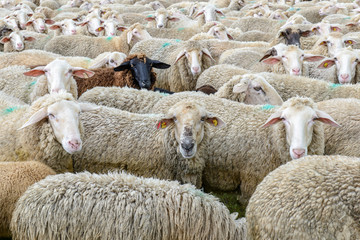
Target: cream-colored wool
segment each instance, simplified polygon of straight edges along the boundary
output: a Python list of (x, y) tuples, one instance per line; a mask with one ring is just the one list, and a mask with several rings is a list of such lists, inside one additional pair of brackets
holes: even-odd
[(167, 181), (150, 178), (137, 177), (126, 173), (91, 174), (88, 171), (76, 174), (67, 173), (48, 177), (30, 187), (19, 200), (13, 215), (11, 226), (14, 240), (23, 239), (46, 239), (50, 240), (65, 239), (107, 239), (120, 240), (153, 239), (186, 240), (190, 239), (209, 240), (228, 239), (226, 240), (245, 239), (242, 230), (243, 221), (234, 220), (228, 209), (216, 198), (197, 189), (193, 186), (188, 184), (182, 185), (175, 181)]
[[(280, 21), (266, 18), (246, 17), (242, 17), (244, 18), (241, 18), (230, 26), (232, 28), (238, 28), (244, 32), (255, 30), (266, 32), (272, 32), (276, 33), (285, 22), (285, 20), (282, 24)], [(272, 26), (270, 27), (263, 27), (265, 26)]]
[[(24, 128), (20, 130), (19, 129), (33, 114), (42, 108), (63, 100), (74, 101), (74, 99), (70, 93), (63, 93), (48, 94), (36, 100), (31, 106), (27, 105), (9, 105), (6, 109), (2, 109), (3, 112), (0, 116), (1, 123), (0, 128), (2, 133), (0, 136), (0, 161), (22, 161), (35, 160), (44, 163), (54, 169), (58, 173), (60, 172), (73, 171), (73, 163), (70, 154), (65, 151), (60, 143), (56, 139), (51, 126), (47, 119), (40, 121), (40, 122)], [(82, 124), (79, 125), (80, 133), (82, 130)]]
[[(197, 143), (197, 149), (194, 157), (188, 158), (184, 158), (180, 150), (179, 143), (175, 135), (176, 127), (179, 123), (169, 122), (164, 129), (160, 128), (158, 124), (162, 119), (172, 119), (174, 115), (178, 114), (178, 119), (184, 114), (175, 109), (180, 105), (184, 112), (188, 106), (199, 111), (203, 111), (205, 116), (210, 116), (207, 110), (195, 103), (177, 101), (179, 103), (167, 111), (165, 115), (153, 114), (137, 114), (101, 106), (98, 111), (82, 113), (80, 118), (84, 126), (84, 137), (82, 151), (73, 155), (74, 163), (74, 169), (76, 172), (86, 170), (92, 172), (106, 172), (110, 170), (122, 169), (135, 174), (146, 177), (156, 177), (162, 179), (178, 180), (182, 182), (190, 182), (198, 187), (202, 186), (202, 174), (205, 162), (208, 156), (207, 149), (209, 139), (208, 135), (211, 127), (209, 123), (202, 122), (200, 130), (193, 131), (194, 137), (196, 132), (203, 131), (203, 137), (201, 141)], [(194, 120), (194, 122), (200, 121), (200, 116), (198, 120)], [(127, 139), (125, 142), (119, 139)]]
[(123, 53), (128, 54), (130, 50), (135, 43), (133, 36), (130, 44), (128, 44), (127, 33), (132, 31), (136, 28), (140, 32), (145, 32), (145, 35), (149, 37), (148, 34), (143, 26), (139, 24), (134, 24), (124, 31), (120, 36), (112, 37), (92, 37), (79, 35), (63, 36), (59, 36), (55, 37), (46, 44), (44, 50), (52, 52), (66, 56), (83, 56), (91, 58), (95, 58), (100, 54), (104, 52), (111, 52), (118, 51)]
[[(266, 122), (270, 115), (279, 109), (283, 109), (287, 107), (299, 105), (300, 108), (307, 106), (317, 109), (311, 99), (305, 98), (294, 98), (287, 101), (279, 108), (267, 105), (262, 106), (248, 105), (212, 96), (207, 96), (202, 94), (187, 92), (171, 95), (161, 99), (153, 108), (153, 112), (165, 112), (175, 103), (181, 100), (186, 99), (193, 101), (202, 102), (207, 109), (217, 115), (221, 116), (222, 120), (226, 123), (226, 127), (214, 131), (210, 130), (210, 138), (208, 150), (209, 157), (206, 161), (203, 178), (205, 186), (225, 191), (241, 189), (241, 200), (247, 200), (254, 191), (256, 187), (267, 174), (279, 166), (291, 160), (289, 152), (289, 145), (286, 139), (285, 124), (279, 123), (267, 128), (259, 128)], [(308, 147), (308, 155), (322, 155), (324, 152), (324, 133), (322, 123), (315, 121), (311, 143)]]
[(359, 215), (360, 179), (359, 175), (360, 159), (343, 156), (308, 156), (288, 163), (269, 173), (259, 185), (250, 200), (246, 210), (247, 232), (247, 239), (252, 240), (259, 239), (301, 239), (305, 240), (322, 239), (360, 239)]
[(39, 162), (35, 161), (29, 161), (25, 162), (0, 162), (0, 237), (11, 237), (10, 225), (12, 214), (15, 208), (15, 204), (20, 197), (27, 189), (30, 186), (36, 182), (39, 181), (49, 175), (54, 175), (55, 173), (52, 169), (45, 165)]
[[(41, 50), (45, 48), (43, 47), (52, 39), (52, 35), (50, 34), (44, 34), (31, 31), (23, 30), (22, 30), (18, 32), (21, 36), (26, 37), (32, 37), (36, 40), (30, 41), (23, 40), (24, 48), (23, 50), (32, 49), (37, 49)], [(9, 41), (4, 44), (4, 52), (17, 52), (13, 47), (12, 43)]]

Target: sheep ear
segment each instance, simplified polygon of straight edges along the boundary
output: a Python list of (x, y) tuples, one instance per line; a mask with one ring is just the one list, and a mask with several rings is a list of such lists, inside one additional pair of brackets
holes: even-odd
[(32, 17), (33, 15), (34, 14), (30, 13), (26, 15), (29, 17)]
[(323, 41), (318, 45), (327, 45), (327, 41)]
[(122, 64), (115, 68), (114, 67), (114, 71), (122, 71), (126, 69), (130, 69), (131, 67), (130, 61), (126, 61), (128, 62), (123, 62)]
[(34, 21), (29, 21), (24, 25), (26, 26), (30, 26), (33, 22)]
[(46, 24), (51, 25), (55, 23), (55, 21), (50, 19), (46, 19), (45, 22)]
[(325, 58), (324, 56), (313, 55), (309, 54), (305, 54), (304, 57), (304, 61), (313, 62), (321, 60)]
[(306, 31), (300, 31), (300, 35), (303, 37), (308, 37), (312, 35), (314, 33), (312, 31), (308, 30)]
[(47, 117), (47, 108), (42, 108), (39, 110), (31, 116), (29, 120), (21, 127), (18, 130), (22, 129), (26, 127), (36, 123), (40, 121), (46, 117)]
[(203, 54), (204, 54), (212, 60), (215, 61), (211, 55), (211, 54), (208, 49), (204, 48), (205, 49), (202, 49)]
[(268, 50), (267, 51), (263, 57), (259, 60), (259, 62), (264, 61), (262, 60), (266, 59), (271, 56), (276, 56), (277, 54), (277, 50), (274, 48), (272, 48)]
[(275, 64), (279, 62), (280, 62), (280, 60), (278, 56), (274, 56), (276, 57), (271, 57), (263, 60), (262, 62), (266, 64), (273, 65), (271, 64)]
[(45, 74), (44, 70), (43, 70), (45, 66), (41, 66), (37, 67), (27, 72), (22, 73), (26, 76), (36, 77), (41, 75)]
[(342, 31), (341, 30), (339, 27), (335, 26), (331, 26), (331, 31), (338, 32)]
[(157, 60), (151, 60), (151, 63), (152, 67), (160, 69), (166, 69), (170, 67), (171, 65), (161, 62)]
[(347, 44), (353, 45), (356, 44), (356, 41), (352, 40), (345, 40), (344, 43)]
[(0, 41), (0, 43), (4, 44), (5, 43), (10, 41), (10, 37), (3, 37)]
[(226, 32), (227, 35), (229, 39), (233, 40), (234, 39), (230, 34)]
[(281, 115), (282, 115), (282, 111), (278, 111), (274, 113), (273, 113), (262, 126), (259, 127), (264, 128), (265, 128), (274, 124), (282, 120)]
[(155, 17), (151, 15), (150, 15), (146, 17), (145, 20), (150, 21), (154, 21), (155, 19)]
[(24, 40), (27, 41), (33, 41), (36, 39), (33, 37), (24, 37)]
[(225, 122), (223, 122), (220, 118), (216, 117), (211, 113), (208, 113), (208, 115), (206, 119), (207, 124), (208, 123), (212, 126), (219, 128), (225, 127), (226, 126)]
[(216, 9), (215, 12), (223, 16), (225, 16), (223, 12), (220, 10)]
[(86, 26), (84, 25), (88, 24), (89, 21), (86, 21), (82, 23), (79, 23), (80, 26)]
[(121, 26), (116, 28), (118, 29), (116, 30), (118, 30), (122, 32), (126, 30), (128, 28)]
[(316, 110), (317, 118), (313, 120), (315, 120), (320, 121), (324, 123), (328, 124), (335, 127), (341, 127), (330, 115), (322, 111), (318, 110)]
[(194, 18), (195, 18), (203, 14), (204, 14), (204, 10), (200, 10), (202, 11), (198, 12)]
[(96, 29), (96, 32), (100, 32), (105, 29), (103, 28), (105, 27), (98, 27), (100, 28)]
[(172, 123), (173, 123), (173, 118), (163, 118), (165, 119), (161, 119), (159, 122), (158, 121), (156, 125), (157, 129), (163, 129), (165, 128)]
[(60, 25), (52, 25), (50, 28), (51, 30), (55, 30), (61, 28)]
[(94, 76), (95, 74), (94, 72), (83, 68), (77, 67), (73, 67), (72, 75), (80, 78), (88, 78)]
[(182, 50), (184, 51), (180, 52), (176, 58), (175, 62), (174, 63), (174, 64), (178, 62), (181, 58), (185, 56), (186, 52), (186, 50)]
[(96, 110), (100, 109), (100, 106), (96, 106), (98, 105), (82, 102), (80, 103), (78, 103), (80, 107), (81, 112), (95, 111)]
[(330, 59), (324, 61), (316, 68), (325, 69), (323, 68), (328, 68), (334, 65), (335, 63), (335, 61)]
[(176, 17), (170, 16), (168, 18), (169, 21), (174, 21), (175, 22), (180, 20), (181, 19)]
[(248, 85), (241, 82), (241, 83), (236, 84), (233, 88), (233, 92), (236, 93), (242, 93), (246, 91), (247, 91), (248, 87)]

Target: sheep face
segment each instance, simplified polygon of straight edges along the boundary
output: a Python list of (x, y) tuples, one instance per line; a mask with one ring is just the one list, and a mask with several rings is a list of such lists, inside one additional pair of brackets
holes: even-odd
[(7, 37), (3, 37), (0, 41), (0, 43), (4, 43), (3, 44), (10, 41), (14, 50), (18, 51), (22, 51), (23, 50), (25, 46), (24, 42), (27, 41), (33, 41), (36, 39), (32, 37), (28, 37), (24, 36), (19, 32), (13, 32)]
[(20, 30), (17, 23), (17, 19), (14, 17), (8, 17), (10, 16), (6, 17), (5, 16), (4, 20), (8, 27), (9, 28), (13, 30), (14, 31)]
[(52, 30), (61, 29), (62, 34), (65, 35), (76, 35), (77, 32), (76, 27), (76, 23), (71, 19), (66, 19), (60, 22), (56, 23), (49, 28)]
[(141, 60), (138, 58), (134, 58), (129, 61), (123, 63), (119, 66), (115, 68), (114, 67), (114, 71), (122, 71), (126, 69), (130, 69), (133, 77), (137, 84), (141, 89), (146, 89), (150, 90), (152, 85), (152, 68), (166, 69), (167, 68), (171, 66), (167, 64), (156, 60), (154, 60), (147, 58)]
[(177, 141), (179, 145), (179, 150), (184, 158), (193, 158), (196, 153), (198, 144), (203, 140), (204, 134), (204, 124), (208, 123), (213, 126), (220, 127), (224, 125), (223, 121), (209, 113), (202, 107), (196, 104), (182, 101), (176, 104), (169, 110), (167, 118), (161, 120), (158, 124), (158, 128), (166, 128), (170, 124), (174, 124), (175, 132), (175, 136)]
[(277, 92), (264, 78), (254, 74), (246, 74), (241, 76), (236, 76), (233, 78), (241, 78), (240, 83), (236, 84), (233, 88), (233, 93), (242, 93), (246, 95), (243, 103), (255, 105), (260, 104), (282, 105), (283, 102), (282, 99)]
[(191, 71), (191, 73), (195, 76), (200, 74), (202, 70), (201, 68), (202, 64), (202, 60), (203, 54), (208, 57), (212, 59), (213, 59), (210, 53), (207, 49), (203, 48), (205, 49), (199, 50), (196, 49), (192, 50), (184, 50), (179, 53), (175, 61), (175, 63), (179, 61), (181, 58), (185, 56), (186, 57), (188, 66)]
[(81, 78), (87, 78), (93, 76), (94, 72), (81, 68), (77, 67), (73, 67), (63, 60), (56, 59), (45, 66), (40, 66), (33, 69), (29, 71), (24, 73), (24, 75), (36, 77), (41, 75), (45, 75), (47, 79), (48, 85), (48, 93), (60, 92), (58, 91), (63, 90), (70, 92), (70, 89), (72, 77), (74, 75)]
[(14, 14), (15, 17), (17, 17), (19, 23), (20, 29), (24, 29), (23, 30), (26, 28), (26, 24), (29, 18), (32, 14), (30, 13), (28, 13), (22, 10), (17, 10)]
[(303, 31), (299, 29), (297, 29), (297, 31), (292, 30), (294, 29), (288, 28), (279, 33), (279, 37), (282, 38), (284, 38), (286, 46), (287, 45), (295, 45), (299, 47), (300, 49), (300, 37), (307, 37), (311, 35), (313, 33), (309, 30), (307, 31)]
[(180, 19), (176, 17), (172, 16), (172, 14), (168, 11), (162, 8), (161, 8), (156, 11), (155, 16), (149, 16), (145, 19), (148, 21), (156, 21), (156, 27), (159, 28), (166, 28), (167, 26), (168, 21), (179, 21)]
[(338, 27), (330, 24), (331, 23), (325, 22), (320, 22), (322, 23), (318, 23), (312, 30), (314, 32), (319, 35), (326, 36), (330, 34), (332, 32), (339, 32), (342, 30)]
[(286, 132), (286, 139), (289, 146), (290, 155), (292, 159), (297, 159), (307, 155), (308, 147), (312, 140), (313, 129), (313, 125), (316, 120), (335, 126), (339, 126), (332, 118), (331, 116), (324, 112), (315, 109), (305, 104), (290, 104), (290, 106), (284, 107), (286, 103), (293, 99), (286, 101), (281, 109), (276, 112), (274, 112), (262, 127), (266, 127), (278, 122), (282, 121), (285, 126)]
[(98, 107), (94, 107), (88, 104), (76, 103), (72, 101), (62, 100), (47, 107), (42, 108), (32, 115), (28, 121), (19, 129), (21, 129), (47, 118), (53, 130), (56, 139), (63, 147), (65, 151), (71, 154), (81, 150), (82, 144), (80, 133), (80, 128), (79, 115), (80, 111), (90, 111), (95, 109)]
[(215, 25), (209, 29), (208, 34), (212, 35), (217, 38), (221, 40), (226, 40), (233, 39), (233, 38), (226, 30), (224, 26), (219, 26)]
[(357, 65), (359, 62), (358, 54), (352, 50), (350, 49), (342, 49), (338, 51), (337, 51), (334, 57), (330, 59), (328, 59), (322, 62), (318, 67), (319, 68), (325, 69), (330, 67), (336, 64), (337, 73), (337, 77), (340, 84), (345, 84), (350, 83), (355, 81), (356, 69)]
[(99, 33), (102, 32), (97, 30), (102, 29), (101, 24), (104, 22), (98, 18), (100, 17), (95, 16), (91, 16), (88, 18), (82, 23), (79, 25), (83, 26), (87, 25), (88, 32), (96, 36), (99, 36)]
[(286, 45), (283, 45), (276, 49), (277, 51), (277, 56), (271, 57), (261, 61), (267, 64), (275, 64), (281, 61), (285, 69), (288, 74), (293, 75), (299, 76), (302, 75), (302, 71), (303, 61), (316, 61), (320, 60), (324, 58), (323, 56), (315, 56), (310, 54), (306, 54), (300, 49), (296, 46), (291, 45), (284, 47)]
[(112, 52), (108, 58), (106, 65), (107, 68), (114, 68), (118, 66), (123, 62), (126, 57), (127, 56), (123, 53), (119, 52)]
[(101, 32), (100, 31), (104, 30), (105, 32), (105, 36), (110, 37), (115, 36), (118, 30), (122, 31), (124, 28), (120, 26), (120, 25), (117, 19), (112, 18), (108, 18), (110, 19), (105, 20), (103, 25), (104, 26), (99, 28), (95, 31)]
[(214, 5), (210, 4), (208, 4), (199, 11), (195, 17), (195, 18), (203, 14), (205, 18), (205, 22), (207, 23), (210, 22), (218, 20), (216, 14), (220, 14), (220, 15), (224, 16), (224, 14), (221, 10), (217, 9)]
[(346, 38), (340, 33), (331, 33), (326, 39), (319, 44), (322, 45), (326, 45), (328, 48), (329, 55), (332, 56), (336, 53), (337, 50), (345, 48), (345, 44), (352, 45), (356, 43), (354, 40)]
[(134, 44), (140, 41), (149, 39), (151, 38), (150, 34), (146, 31), (146, 29), (139, 28), (135, 27), (134, 29), (128, 31), (127, 36), (127, 42), (128, 44), (132, 43)]

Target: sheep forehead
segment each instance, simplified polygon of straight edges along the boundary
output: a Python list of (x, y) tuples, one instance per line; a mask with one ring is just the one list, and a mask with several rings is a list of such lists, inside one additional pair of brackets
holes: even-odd
[(180, 121), (180, 119), (186, 122), (191, 121), (195, 121), (206, 115), (206, 113), (205, 109), (201, 106), (197, 104), (189, 102), (180, 102), (176, 104), (169, 110), (169, 113), (173, 114), (173, 116), (176, 116)]
[(62, 115), (69, 116), (70, 114), (75, 115), (73, 114), (78, 114), (80, 111), (80, 106), (76, 103), (72, 101), (65, 100), (61, 100), (61, 101), (54, 103), (48, 107), (48, 113), (51, 113), (55, 115)]
[(46, 65), (45, 69), (47, 69), (49, 71), (56, 71), (66, 72), (72, 68), (70, 64), (67, 61), (63, 60), (57, 59), (53, 61)]
[(350, 59), (351, 61), (355, 61), (355, 60), (358, 56), (359, 55), (354, 52), (354, 51), (346, 49), (342, 49), (338, 51), (337, 51), (335, 55), (336, 58), (340, 60), (345, 59), (343, 60), (347, 59)]
[(155, 16), (163, 15), (167, 16), (170, 15), (168, 11), (169, 10), (167, 10), (163, 8), (160, 8), (156, 10)]
[(308, 98), (298, 97), (293, 97), (295, 98), (291, 98), (282, 104), (281, 109), (292, 108), (294, 108), (301, 109), (305, 107), (309, 107), (313, 109), (317, 108), (316, 107), (316, 105), (312, 99)]

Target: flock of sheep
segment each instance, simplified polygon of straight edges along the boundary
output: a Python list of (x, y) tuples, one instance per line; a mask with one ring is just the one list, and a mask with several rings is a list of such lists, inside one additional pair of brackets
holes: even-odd
[[(360, 52), (360, 1), (345, 0), (279, 1), (210, 0), (206, 1), (153, 0), (0, 0), (0, 173), (0, 236), (14, 239), (184, 239), (360, 239), (360, 158), (360, 148), (357, 144), (360, 128), (360, 70), (359, 64)], [(224, 192), (237, 192), (239, 203), (247, 205), (245, 217), (239, 218), (214, 196), (204, 192), (203, 188)]]

